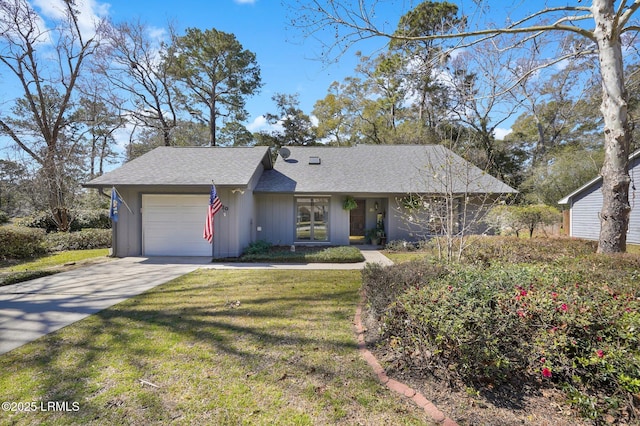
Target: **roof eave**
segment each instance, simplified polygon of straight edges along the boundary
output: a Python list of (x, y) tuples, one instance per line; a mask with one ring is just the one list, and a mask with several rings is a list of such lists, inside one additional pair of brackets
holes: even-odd
[[(564, 205), (569, 204), (571, 199), (572, 198), (592, 185), (596, 183), (602, 179), (602, 176), (598, 176), (574, 191), (557, 202), (557, 204)], [(630, 162), (636, 159), (636, 158), (640, 158), (640, 149), (630, 155), (628, 161)]]

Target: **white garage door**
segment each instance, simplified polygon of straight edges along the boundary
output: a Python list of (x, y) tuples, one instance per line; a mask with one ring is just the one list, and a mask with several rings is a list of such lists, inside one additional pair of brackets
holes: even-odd
[(203, 237), (203, 233), (209, 199), (209, 195), (142, 195), (142, 221), (143, 255), (148, 256), (212, 256), (212, 246)]

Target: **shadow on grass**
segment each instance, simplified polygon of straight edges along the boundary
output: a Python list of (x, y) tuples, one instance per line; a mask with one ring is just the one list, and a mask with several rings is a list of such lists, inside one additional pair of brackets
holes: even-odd
[[(145, 423), (208, 418), (233, 423), (256, 410), (272, 421), (270, 411), (282, 404), (295, 411), (329, 410), (337, 420), (344, 416), (344, 406), (378, 399), (377, 390), (367, 391), (367, 385), (378, 389), (373, 377), (357, 355), (357, 347), (350, 322), (358, 296), (359, 273), (350, 271), (323, 272), (312, 282), (300, 282), (300, 276), (290, 271), (254, 271), (242, 273), (211, 271), (190, 274), (92, 316), (65, 329), (5, 355), (0, 361), (0, 387), (3, 400), (78, 401), (81, 407), (77, 413), (38, 413), (37, 419), (60, 423), (109, 422)], [(331, 394), (327, 389), (345, 387), (357, 380), (364, 389), (356, 392), (359, 399)], [(24, 413), (14, 416), (16, 422), (36, 420), (35, 416)], [(206, 400), (217, 401), (208, 408), (202, 406)], [(19, 387), (8, 385), (16, 381), (21, 382)]]

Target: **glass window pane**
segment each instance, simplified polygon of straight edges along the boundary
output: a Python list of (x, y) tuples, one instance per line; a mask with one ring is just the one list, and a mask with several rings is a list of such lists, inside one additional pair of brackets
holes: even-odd
[(297, 208), (296, 231), (296, 240), (303, 241), (311, 239), (311, 212), (312, 212), (310, 199), (297, 199)]
[(296, 203), (296, 241), (329, 241), (329, 229), (328, 224), (329, 202), (329, 198), (297, 198)]
[(324, 204), (317, 200), (314, 204), (313, 236), (313, 240), (318, 241), (328, 241), (328, 204)]

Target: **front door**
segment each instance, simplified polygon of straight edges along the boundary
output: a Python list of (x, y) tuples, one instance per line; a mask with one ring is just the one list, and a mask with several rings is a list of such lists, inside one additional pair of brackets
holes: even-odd
[(365, 223), (366, 209), (365, 200), (361, 199), (356, 201), (357, 207), (351, 210), (350, 211), (350, 236), (363, 237), (365, 236)]

